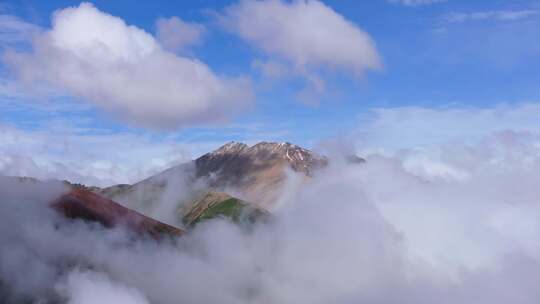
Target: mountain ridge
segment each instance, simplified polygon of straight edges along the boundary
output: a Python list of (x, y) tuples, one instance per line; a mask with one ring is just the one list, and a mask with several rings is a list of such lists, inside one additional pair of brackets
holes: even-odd
[(260, 142), (250, 146), (242, 142), (231, 141), (210, 152), (203, 155), (192, 161), (172, 167), (131, 185), (120, 184), (98, 190), (99, 193), (122, 203), (131, 203), (130, 207), (144, 213), (151, 212), (152, 205), (173, 187), (187, 189), (184, 194), (179, 196), (178, 206), (191, 202), (207, 192), (225, 192), (233, 197), (263, 209), (271, 209), (273, 200), (275, 201), (290, 172), (298, 174), (304, 178), (310, 178), (316, 170), (327, 166), (328, 159), (302, 147), (286, 142)]
[[(231, 141), (212, 151), (207, 153), (192, 161), (172, 167), (133, 184), (119, 184), (104, 188), (92, 187), (66, 181), (61, 182), (73, 191), (63, 197), (64, 202), (73, 202), (57, 205), (68, 217), (71, 211), (79, 212), (75, 216), (81, 218), (90, 217), (111, 226), (116, 213), (129, 214), (131, 218), (142, 218), (138, 215), (148, 216), (149, 220), (142, 221), (149, 223), (154, 219), (161, 221), (164, 225), (152, 225), (148, 227), (165, 227), (169, 225), (188, 228), (201, 221), (216, 217), (226, 217), (236, 222), (251, 221), (268, 216), (279, 196), (290, 174), (299, 175), (301, 183), (309, 181), (318, 170), (325, 167), (330, 163), (328, 158), (296, 145), (286, 142), (260, 142), (252, 145)], [(350, 163), (360, 163), (365, 161), (357, 156), (349, 156), (345, 160)], [(167, 209), (167, 218), (160, 217), (159, 212), (167, 204), (171, 209)], [(37, 179), (18, 177), (22, 182), (37, 182)], [(117, 203), (132, 211), (121, 210)], [(141, 230), (137, 225), (132, 225), (135, 230)], [(155, 232), (147, 227), (146, 231)], [(99, 196), (92, 196), (91, 191)]]

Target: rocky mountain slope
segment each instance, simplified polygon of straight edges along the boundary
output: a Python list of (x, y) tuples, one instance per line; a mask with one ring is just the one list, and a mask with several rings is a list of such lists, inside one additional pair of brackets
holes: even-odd
[(287, 170), (305, 177), (311, 176), (314, 171), (327, 165), (328, 161), (325, 157), (320, 156), (308, 150), (289, 143), (276, 143), (262, 142), (251, 146), (241, 143), (231, 142), (212, 152), (206, 154), (195, 160), (197, 178), (205, 178), (211, 187), (232, 191), (247, 201), (253, 202), (262, 207), (271, 208), (272, 201), (276, 199), (286, 178)]
[(214, 197), (221, 197), (216, 193), (223, 192), (246, 205), (259, 209), (257, 213), (263, 213), (272, 208), (272, 202), (276, 200), (285, 183), (288, 174), (294, 174), (306, 179), (313, 175), (316, 170), (329, 164), (327, 158), (308, 150), (289, 143), (278, 143), (262, 142), (251, 146), (236, 142), (230, 142), (216, 150), (202, 156), (191, 162), (179, 165), (171, 168), (132, 185), (117, 185), (103, 189), (96, 190), (96, 192), (127, 205), (127, 206), (145, 214), (152, 214), (160, 204), (176, 205), (184, 211), (190, 208), (201, 208), (197, 203), (201, 197), (209, 193), (215, 193)]
[(158, 239), (166, 235), (175, 237), (184, 234), (184, 231), (175, 227), (165, 224), (129, 209), (111, 200), (80, 187), (75, 187), (62, 195), (50, 205), (56, 210), (68, 218), (98, 222), (104, 226), (110, 228), (121, 225), (138, 234), (143, 235), (148, 235), (156, 239)]
[[(182, 226), (187, 229), (202, 221), (217, 217), (225, 217), (239, 223), (252, 223), (258, 219), (268, 217), (273, 203), (280, 194), (289, 176), (294, 175), (301, 180), (308, 181), (317, 170), (328, 165), (328, 159), (293, 144), (261, 142), (252, 146), (236, 142), (230, 142), (216, 150), (200, 157), (193, 161), (171, 168), (132, 185), (123, 184), (105, 188), (89, 187), (64, 181), (64, 186), (71, 190), (63, 195), (53, 204), (54, 208), (68, 217), (96, 221), (107, 227), (115, 226), (120, 222), (135, 232), (148, 234), (154, 237), (164, 234), (181, 235), (183, 231), (173, 226)], [(362, 163), (363, 159), (355, 156), (346, 158), (349, 163)], [(29, 178), (18, 178), (21, 183), (40, 183), (36, 179)], [(165, 212), (166, 219), (160, 217)]]
[(160, 239), (166, 236), (176, 237), (184, 234), (183, 230), (161, 222), (146, 216), (91, 191), (98, 189), (93, 187), (88, 188), (80, 184), (73, 184), (66, 181), (51, 180), (45, 181), (27, 177), (20, 177), (0, 176), (0, 203), (5, 204), (15, 203), (25, 205), (19, 210), (36, 211), (43, 207), (50, 207), (68, 219), (80, 220), (99, 223), (107, 228), (122, 226), (136, 235), (151, 237), (155, 239)]

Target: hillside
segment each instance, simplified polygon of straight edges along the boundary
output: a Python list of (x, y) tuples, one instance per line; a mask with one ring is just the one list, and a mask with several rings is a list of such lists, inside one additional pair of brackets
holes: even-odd
[(79, 187), (70, 190), (62, 195), (51, 204), (53, 208), (68, 218), (99, 222), (104, 226), (110, 228), (121, 225), (138, 234), (145, 235), (145, 234), (157, 239), (165, 235), (174, 236), (180, 236), (185, 232), (177, 228), (160, 222), (129, 209), (111, 200), (92, 192)]
[[(155, 217), (157, 212), (166, 207), (169, 219), (164, 222), (173, 225), (183, 225), (188, 228), (202, 221), (216, 217), (225, 217), (239, 223), (250, 222), (270, 214), (268, 210), (272, 210), (272, 204), (279, 196), (289, 176), (294, 175), (302, 182), (306, 182), (320, 169), (328, 165), (328, 159), (311, 151), (289, 143), (281, 143), (261, 142), (251, 146), (236, 142), (229, 142), (214, 151), (207, 153), (192, 161), (171, 168), (133, 184), (120, 184), (104, 188), (92, 187), (63, 181), (64, 185), (75, 190), (63, 199), (76, 201), (83, 198), (91, 203), (84, 207), (93, 206), (91, 202), (107, 199), (108, 206), (118, 203), (141, 214)], [(361, 157), (350, 156), (345, 160), (352, 164), (365, 162)], [(31, 178), (19, 178), (23, 181), (39, 182)], [(108, 224), (101, 216), (99, 221), (104, 224)], [(90, 196), (91, 191), (99, 196)], [(118, 208), (108, 208), (113, 211)]]
[(252, 224), (257, 220), (269, 216), (268, 212), (249, 203), (233, 197), (224, 192), (207, 192), (200, 197), (194, 200), (189, 206), (185, 206), (180, 212), (183, 222), (186, 227), (191, 227), (200, 222), (210, 219), (219, 217), (228, 218), (239, 224)]
[[(179, 210), (188, 206), (194, 206), (206, 193), (225, 193), (243, 204), (240, 205), (258, 209), (263, 213), (272, 208), (272, 204), (278, 197), (285, 183), (288, 174), (294, 174), (299, 176), (303, 179), (308, 179), (319, 169), (325, 167), (328, 163), (328, 159), (304, 148), (288, 143), (280, 143), (262, 142), (251, 146), (236, 142), (229, 142), (213, 152), (208, 153), (190, 162), (173, 167), (132, 185), (117, 185), (102, 189), (95, 190), (95, 192), (115, 200), (144, 214), (151, 214), (157, 207), (156, 205), (163, 203), (177, 205)], [(183, 217), (179, 216), (178, 220), (184, 222)]]

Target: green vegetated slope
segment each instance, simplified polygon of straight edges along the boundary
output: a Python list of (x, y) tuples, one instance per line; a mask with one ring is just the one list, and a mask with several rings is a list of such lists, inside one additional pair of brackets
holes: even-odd
[(211, 219), (220, 217), (229, 219), (237, 223), (253, 223), (257, 220), (268, 216), (269, 215), (268, 211), (236, 198), (232, 197), (226, 193), (220, 192), (206, 192), (201, 198), (197, 200), (184, 212), (183, 221), (186, 226), (192, 226), (200, 222)]
[[(268, 211), (258, 207), (253, 204), (231, 196), (226, 193), (213, 190), (207, 190), (195, 195), (194, 198), (184, 202), (180, 201), (177, 203), (180, 207), (178, 215), (185, 228), (193, 227), (196, 223), (215, 218), (223, 218), (228, 219), (238, 224), (253, 223), (259, 219), (269, 215)], [(147, 207), (151, 207), (159, 201), (160, 192), (164, 186), (149, 184), (140, 189), (134, 189), (130, 186), (119, 185), (101, 190), (98, 193), (119, 201), (144, 214)], [(132, 204), (134, 200), (137, 204)]]
[(230, 198), (215, 205), (205, 210), (195, 221), (200, 221), (213, 218), (220, 216), (224, 216), (232, 219), (236, 222), (240, 217), (242, 210), (246, 205), (242, 203), (239, 199)]

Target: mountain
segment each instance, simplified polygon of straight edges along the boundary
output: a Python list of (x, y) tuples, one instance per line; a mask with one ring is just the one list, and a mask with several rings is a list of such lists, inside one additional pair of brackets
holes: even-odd
[(206, 154), (195, 160), (197, 178), (204, 178), (208, 180), (210, 186), (214, 188), (233, 190), (244, 199), (266, 208), (271, 208), (271, 204), (278, 196), (287, 176), (287, 169), (304, 177), (311, 177), (314, 171), (327, 165), (328, 161), (325, 157), (318, 155), (311, 151), (289, 143), (278, 143), (262, 142), (251, 146), (241, 143), (231, 142), (214, 151)]
[[(278, 198), (289, 176), (294, 175), (302, 182), (307, 182), (317, 170), (328, 165), (328, 159), (304, 148), (288, 143), (261, 142), (252, 146), (236, 142), (231, 142), (190, 162), (176, 166), (134, 184), (122, 184), (104, 188), (92, 187), (61, 181), (70, 190), (57, 199), (52, 206), (67, 217), (96, 221), (107, 227), (113, 227), (120, 223), (125, 225), (133, 231), (157, 237), (165, 234), (174, 235), (182, 235), (184, 231), (173, 226), (182, 225), (188, 229), (202, 221), (217, 217), (224, 217), (241, 224), (254, 222), (259, 219), (268, 217), (274, 201)], [(19, 183), (34, 184), (41, 182), (31, 178), (15, 178)], [(350, 156), (345, 159), (349, 163), (363, 163), (363, 159), (356, 156)], [(164, 212), (166, 218), (161, 218)]]
[(135, 211), (129, 209), (111, 200), (83, 188), (76, 187), (63, 194), (51, 204), (52, 208), (56, 210), (68, 218), (98, 222), (104, 226), (109, 228), (121, 225), (138, 234), (143, 235), (148, 235), (154, 238), (158, 239), (166, 235), (173, 236), (180, 236), (185, 233), (180, 229), (163, 223), (143, 215)]
[(224, 197), (216, 193), (226, 193), (231, 198), (238, 200), (242, 205), (257, 209), (258, 214), (269, 213), (265, 210), (272, 208), (272, 204), (278, 197), (285, 183), (288, 174), (295, 174), (304, 179), (309, 179), (317, 169), (324, 167), (328, 164), (328, 159), (313, 152), (290, 143), (283, 143), (261, 142), (252, 146), (236, 142), (229, 142), (216, 150), (208, 153), (190, 162), (173, 167), (132, 185), (117, 185), (103, 189), (96, 190), (96, 192), (119, 202), (144, 214), (153, 214), (160, 204), (169, 204), (176, 205), (183, 210), (191, 208), (197, 208), (200, 198), (213, 193), (212, 198)]
[[(89, 188), (79, 184), (73, 184), (66, 181), (51, 180), (43, 181), (28, 177), (20, 177), (0, 176), (0, 203), (9, 205), (11, 203), (22, 204), (20, 208), (26, 212), (37, 210), (43, 203), (67, 218), (99, 223), (105, 227), (109, 228), (121, 226), (138, 235), (152, 237), (156, 239), (160, 239), (165, 236), (170, 236), (174, 237), (183, 235), (185, 231), (150, 218), (91, 191), (98, 189), (94, 187)], [(39, 205), (31, 205), (35, 202), (39, 202)]]
[(235, 142), (229, 142), (213, 152), (208, 153), (195, 160), (198, 176), (207, 176), (212, 173), (217, 173), (219, 177), (218, 179), (220, 183), (226, 182), (227, 183), (244, 182), (245, 177), (251, 175), (255, 172), (278, 166), (282, 169), (284, 166), (288, 166), (293, 170), (307, 175), (311, 175), (315, 169), (326, 166), (328, 162), (326, 158), (318, 155), (308, 150), (289, 143), (281, 143), (261, 142), (250, 147), (246, 144)]

